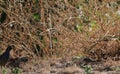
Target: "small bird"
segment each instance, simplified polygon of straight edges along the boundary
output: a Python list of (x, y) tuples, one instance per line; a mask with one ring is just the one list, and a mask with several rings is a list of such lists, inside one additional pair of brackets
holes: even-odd
[(0, 56), (0, 65), (2, 69), (2, 65), (3, 66), (5, 67), (6, 64), (9, 59), (11, 48), (12, 50), (13, 46), (8, 46), (5, 52), (1, 55)]

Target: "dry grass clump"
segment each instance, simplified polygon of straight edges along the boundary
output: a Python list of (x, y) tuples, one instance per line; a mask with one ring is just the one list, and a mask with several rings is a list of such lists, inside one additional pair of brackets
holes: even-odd
[(120, 40), (120, 23), (119, 18), (120, 20), (119, 8), (120, 2), (112, 0), (114, 1), (104, 0), (106, 1), (98, 0), (91, 1), (85, 0), (35, 0), (31, 1), (31, 0), (8, 0), (4, 1), (0, 1), (0, 12), (4, 11), (7, 15), (5, 21), (1, 23), (0, 28), (1, 33), (0, 34), (0, 44), (1, 48), (5, 48), (8, 44), (13, 44), (18, 48), (13, 51), (16, 52), (12, 55), (17, 56), (26, 55), (30, 56), (34, 56), (34, 54), (41, 56), (48, 56), (53, 55), (62, 56), (76, 55), (81, 54), (82, 51), (84, 55), (88, 55), (90, 57), (96, 57), (98, 61), (100, 58), (104, 58), (101, 56), (104, 55), (108, 57), (108, 55), (112, 55), (119, 54), (120, 46), (119, 44)]

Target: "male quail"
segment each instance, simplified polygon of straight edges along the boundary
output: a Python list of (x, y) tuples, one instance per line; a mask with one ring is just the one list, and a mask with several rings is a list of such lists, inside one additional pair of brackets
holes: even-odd
[(9, 60), (10, 52), (13, 47), (14, 46), (8, 46), (5, 52), (1, 55), (0, 56), (0, 65), (1, 67), (6, 65), (7, 61)]

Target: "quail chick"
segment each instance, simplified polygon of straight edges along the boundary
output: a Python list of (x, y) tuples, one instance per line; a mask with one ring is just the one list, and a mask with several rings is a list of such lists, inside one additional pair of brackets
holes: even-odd
[(14, 46), (8, 46), (5, 52), (1, 55), (0, 56), (0, 65), (1, 67), (6, 65), (7, 61), (9, 60), (10, 52), (13, 47)]

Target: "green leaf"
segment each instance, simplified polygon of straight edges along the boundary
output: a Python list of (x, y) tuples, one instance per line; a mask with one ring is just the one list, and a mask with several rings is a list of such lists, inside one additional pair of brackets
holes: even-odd
[(98, 28), (97, 22), (94, 20), (89, 23), (89, 27), (90, 31), (96, 28)]
[(20, 74), (21, 72), (19, 68), (17, 67), (13, 69), (13, 74)]
[(57, 37), (53, 37), (52, 39), (54, 43), (57, 43), (58, 41)]
[(83, 24), (77, 24), (74, 29), (75, 29), (76, 32), (79, 32), (83, 30)]
[(34, 15), (33, 13), (33, 17), (35, 21), (39, 21), (40, 19), (40, 14), (39, 13), (35, 13)]
[(92, 22), (91, 20), (91, 26), (92, 28), (97, 26), (97, 22), (93, 20)]

